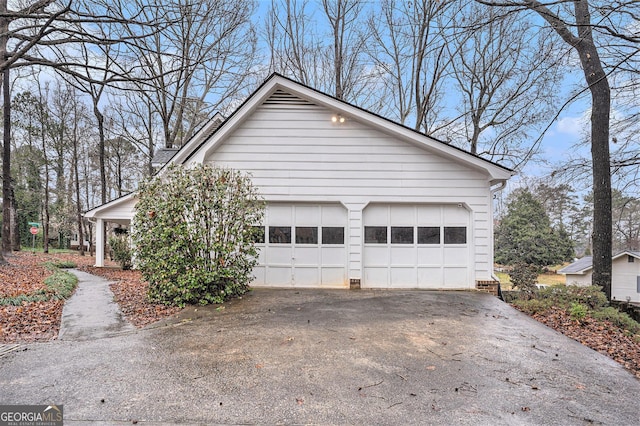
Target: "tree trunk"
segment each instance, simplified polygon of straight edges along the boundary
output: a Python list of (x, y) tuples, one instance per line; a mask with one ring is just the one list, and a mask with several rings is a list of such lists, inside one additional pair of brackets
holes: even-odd
[[(2, 252), (11, 252), (11, 161), (11, 142), (10, 103), (9, 68), (6, 68), (3, 73), (3, 153), (2, 184), (3, 209), (2, 214), (3, 223), (2, 228)], [(9, 23), (9, 19), (5, 17), (0, 19), (0, 56), (4, 62), (8, 60), (7, 49)], [(0, 13), (6, 16), (7, 8), (7, 0), (0, 0)]]
[(9, 73), (9, 67), (3, 73), (3, 126), (4, 130), (3, 137), (3, 166), (2, 170), (3, 178), (2, 190), (3, 204), (2, 246), (2, 252), (10, 252), (12, 249), (12, 241), (11, 237), (12, 229), (11, 225), (12, 221), (11, 214), (12, 211), (11, 206), (11, 145), (10, 102)]
[(41, 134), (44, 165), (44, 199), (42, 225), (43, 223), (43, 249), (44, 253), (48, 253), (48, 246), (49, 224), (50, 217), (49, 210), (49, 200), (50, 196), (49, 189), (49, 162), (47, 152), (46, 139), (46, 135), (45, 133), (47, 124), (45, 123), (46, 117), (44, 109), (42, 94), (40, 98), (39, 108), (40, 116)]
[(21, 251), (21, 239), (19, 225), (14, 189), (12, 184), (11, 189), (11, 197), (10, 201), (11, 205), (11, 239), (12, 251)]
[[(527, 0), (524, 5), (540, 14), (567, 44), (573, 47), (578, 54), (592, 100), (591, 125), (591, 146), (594, 201), (592, 242), (593, 246), (593, 267), (592, 284), (601, 287), (609, 300), (611, 300), (612, 240), (612, 212), (609, 138), (610, 124), (611, 93), (609, 83), (593, 39), (593, 29), (588, 0), (574, 0), (575, 26), (571, 26), (537, 0)], [(579, 33), (577, 37), (570, 31), (575, 27)]]
[[(84, 244), (84, 234), (82, 216), (82, 206), (80, 192), (78, 147), (77, 126), (77, 120), (74, 127), (73, 150), (73, 167), (76, 198), (76, 218), (78, 233), (79, 253), (83, 257), (85, 253)], [(77, 117), (77, 113), (73, 115)]]
[(612, 215), (609, 137), (611, 98), (610, 87), (596, 47), (593, 41), (589, 6), (586, 0), (574, 1), (580, 43), (576, 47), (591, 94), (592, 103), (591, 122), (591, 148), (593, 175), (594, 208), (593, 233), (593, 269), (592, 284), (602, 287), (609, 300), (611, 300), (612, 246)]
[(97, 103), (99, 100), (94, 99), (94, 114), (97, 120), (98, 127), (99, 141), (99, 165), (100, 171), (101, 193), (101, 201), (104, 205), (107, 201), (107, 192), (106, 169), (105, 137), (104, 126), (104, 116), (99, 110)]

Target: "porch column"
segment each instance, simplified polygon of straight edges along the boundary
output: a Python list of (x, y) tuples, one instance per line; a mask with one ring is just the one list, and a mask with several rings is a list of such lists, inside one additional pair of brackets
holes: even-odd
[(103, 219), (98, 218), (96, 222), (96, 260), (95, 267), (104, 267), (104, 243), (105, 239), (104, 230), (104, 223)]

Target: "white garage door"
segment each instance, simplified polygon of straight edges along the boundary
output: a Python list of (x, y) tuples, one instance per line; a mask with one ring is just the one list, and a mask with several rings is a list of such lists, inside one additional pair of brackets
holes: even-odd
[(465, 288), (470, 287), (470, 254), (469, 211), (460, 205), (370, 205), (363, 211), (364, 232), (363, 279), (362, 286), (369, 288)]
[(346, 266), (347, 262), (346, 247), (346, 237), (347, 213), (345, 208), (338, 204), (315, 205), (295, 204), (297, 205), (269, 203), (265, 213), (265, 225), (258, 243), (260, 251), (259, 264), (254, 270), (255, 279), (252, 285), (286, 287), (347, 287)]

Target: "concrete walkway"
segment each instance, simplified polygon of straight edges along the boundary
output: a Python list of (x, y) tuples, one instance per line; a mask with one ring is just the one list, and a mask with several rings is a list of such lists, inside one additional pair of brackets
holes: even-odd
[(59, 340), (90, 340), (115, 336), (127, 332), (135, 331), (135, 327), (125, 320), (117, 304), (114, 300), (114, 296), (109, 287), (110, 282), (106, 279), (78, 270), (73, 269), (68, 270), (79, 278), (78, 286), (73, 296), (65, 302), (59, 335)]

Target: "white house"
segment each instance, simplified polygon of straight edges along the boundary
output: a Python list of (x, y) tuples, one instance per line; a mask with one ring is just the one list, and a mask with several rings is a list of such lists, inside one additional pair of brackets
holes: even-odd
[[(264, 241), (260, 243), (259, 266), (254, 270), (255, 286), (347, 288), (359, 285), (363, 288), (433, 288), (470, 289), (483, 282), (493, 281), (493, 238), (492, 199), (514, 173), (510, 170), (274, 73), (223, 123), (213, 120), (206, 125), (166, 163), (190, 164), (205, 163), (249, 172), (267, 203)], [(84, 216), (97, 223), (96, 266), (103, 266), (103, 225), (105, 221), (128, 224), (134, 215), (135, 193), (87, 211)]]
[[(612, 257), (612, 281), (611, 296), (613, 300), (640, 302), (640, 252), (634, 251), (624, 251), (617, 254)], [(565, 274), (566, 278), (566, 284), (571, 285), (586, 286), (591, 285), (592, 275), (592, 256), (587, 256), (559, 270), (558, 273)]]

